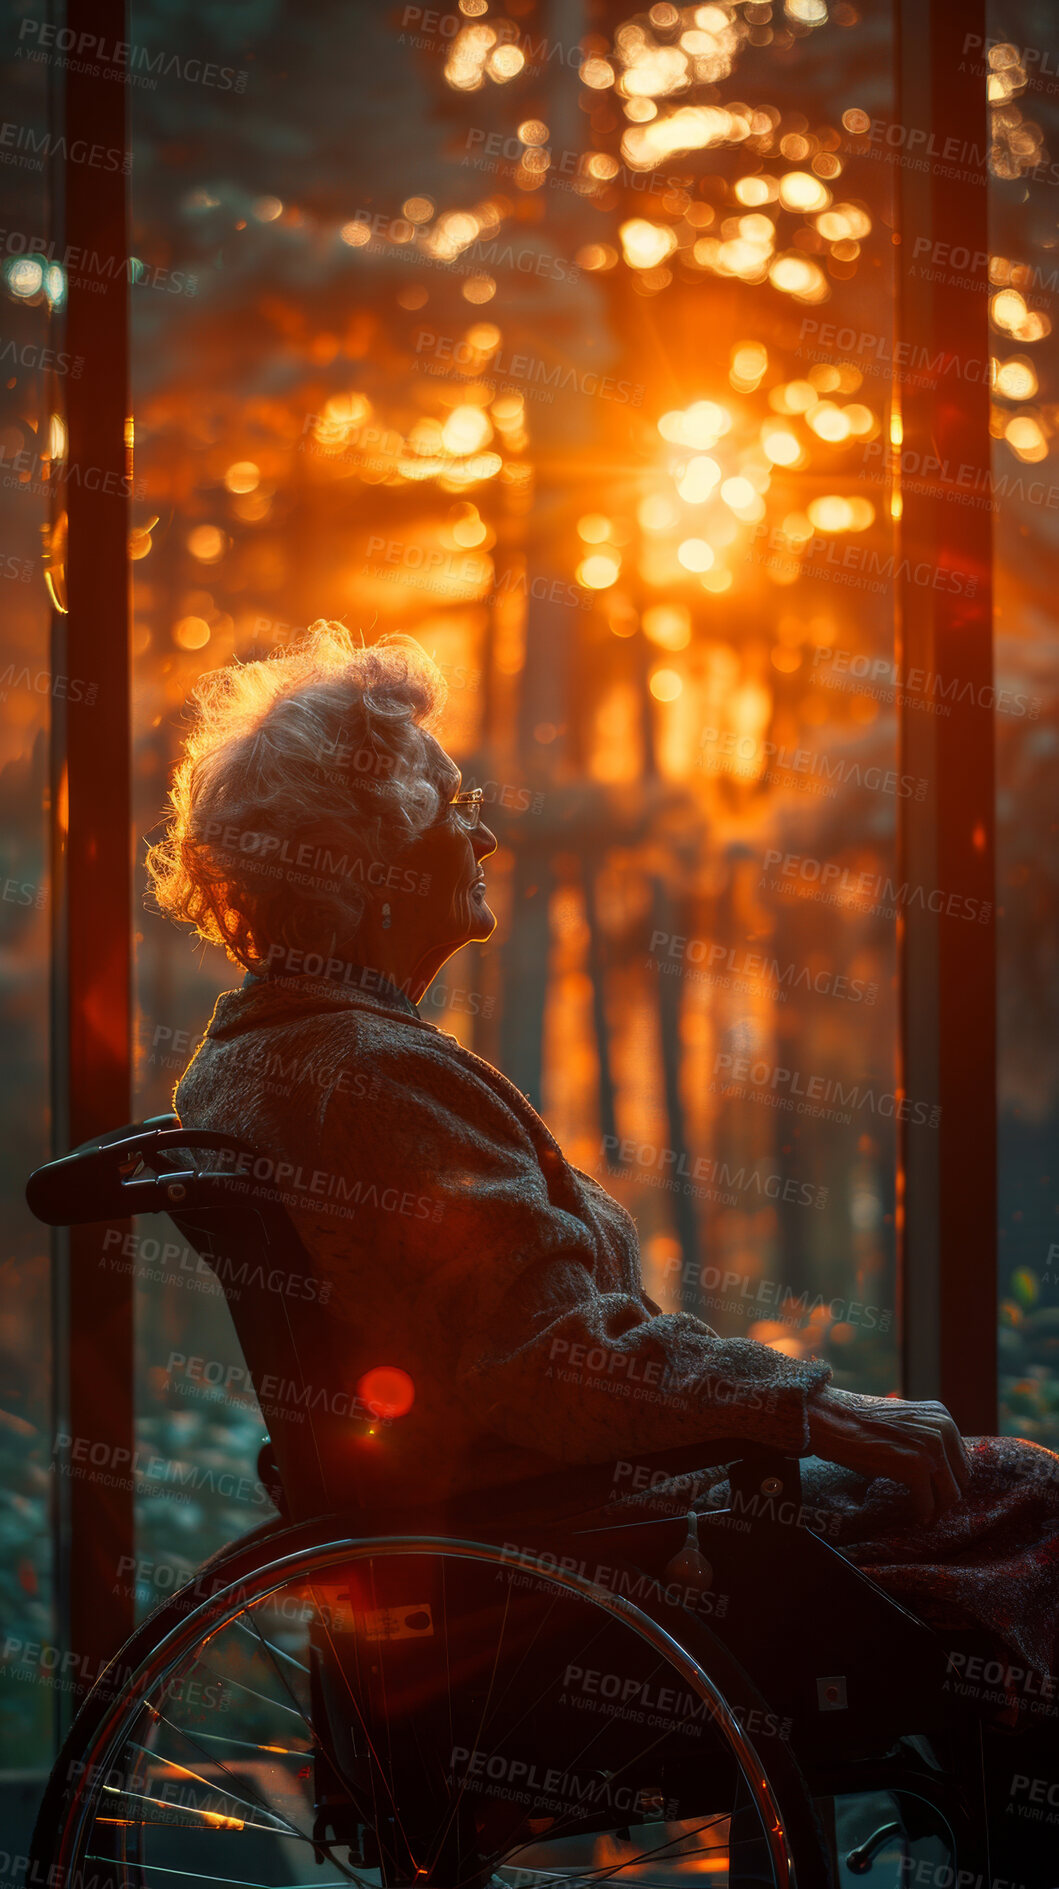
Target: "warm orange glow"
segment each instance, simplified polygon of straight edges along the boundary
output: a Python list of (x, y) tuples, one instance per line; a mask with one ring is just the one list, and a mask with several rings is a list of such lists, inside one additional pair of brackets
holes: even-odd
[(584, 61), (580, 68), (580, 76), (583, 83), (596, 90), (604, 90), (613, 84), (615, 75), (612, 67), (605, 59), (593, 56)]
[(630, 266), (639, 269), (649, 269), (655, 267), (671, 254), (676, 246), (676, 237), (672, 229), (667, 226), (654, 223), (642, 218), (633, 218), (622, 224), (619, 231), (625, 259)]
[(260, 469), (253, 461), (237, 461), (229, 466), (224, 476), (224, 483), (231, 493), (243, 494), (254, 491), (260, 482)]
[(173, 639), (180, 648), (191, 650), (203, 648), (210, 640), (210, 628), (203, 618), (193, 615), (189, 615), (180, 619), (173, 628)]
[(604, 515), (597, 513), (589, 513), (579, 519), (577, 527), (578, 534), (582, 541), (589, 544), (599, 544), (604, 542), (610, 537), (612, 529), (611, 521)]
[(677, 556), (680, 563), (688, 572), (701, 573), (709, 570), (715, 562), (714, 552), (708, 543), (702, 538), (688, 538), (678, 546)]
[(674, 443), (702, 449), (710, 448), (729, 431), (732, 425), (732, 417), (727, 409), (709, 400), (695, 401), (686, 411), (671, 411), (662, 415), (657, 424), (662, 437)]
[(227, 538), (224, 532), (214, 525), (205, 524), (196, 527), (188, 534), (187, 543), (191, 555), (199, 561), (205, 563), (215, 563), (223, 556), (227, 546)]
[(807, 510), (810, 521), (817, 530), (827, 532), (862, 531), (868, 529), (874, 520), (875, 510), (871, 502), (861, 497), (821, 496), (810, 501)]
[(991, 362), (995, 391), (1004, 398), (1022, 400), (1031, 398), (1037, 393), (1039, 384), (1035, 368), (1028, 358), (1015, 356), (1002, 363), (995, 359)]
[(819, 438), (829, 443), (838, 443), (850, 438), (852, 428), (847, 413), (832, 402), (824, 400), (819, 402), (807, 412), (806, 420), (808, 425)]
[(678, 650), (687, 647), (691, 639), (691, 623), (690, 614), (684, 605), (657, 604), (649, 607), (644, 611), (642, 625), (645, 635), (660, 647), (671, 650)]
[(576, 574), (578, 582), (588, 589), (601, 590), (608, 588), (616, 582), (621, 570), (621, 562), (617, 553), (609, 551), (605, 553), (596, 553), (587, 557), (578, 565)]
[(763, 448), (768, 458), (775, 464), (791, 467), (797, 465), (804, 457), (802, 448), (795, 434), (788, 428), (773, 424), (766, 424), (762, 429), (761, 437)]
[(706, 502), (721, 479), (721, 470), (716, 460), (706, 455), (696, 455), (688, 461), (682, 475), (678, 478), (676, 488), (681, 499), (688, 504), (698, 504)]
[(1018, 458), (1026, 462), (1035, 463), (1047, 457), (1048, 441), (1040, 421), (1031, 414), (1012, 417), (1004, 427), (1004, 438)]
[(733, 352), (729, 376), (730, 383), (736, 391), (751, 392), (757, 388), (768, 369), (768, 351), (761, 342), (742, 342)]
[(451, 535), (457, 544), (467, 547), (473, 547), (482, 543), (488, 535), (487, 528), (475, 506), (469, 503), (451, 527)]
[(480, 407), (469, 405), (462, 405), (455, 408), (441, 430), (441, 442), (446, 452), (462, 456), (475, 453), (488, 444), (492, 437), (493, 429), (488, 417)]
[(649, 679), (649, 688), (652, 695), (661, 702), (668, 703), (676, 700), (683, 691), (683, 680), (675, 670), (663, 668), (653, 671)]
[(826, 299), (830, 292), (826, 278), (819, 266), (802, 255), (792, 253), (777, 258), (769, 270), (769, 279), (775, 288), (805, 302), (816, 302)]
[(796, 170), (786, 174), (779, 182), (779, 199), (784, 208), (801, 212), (824, 211), (831, 202), (831, 194), (820, 180), (808, 172)]

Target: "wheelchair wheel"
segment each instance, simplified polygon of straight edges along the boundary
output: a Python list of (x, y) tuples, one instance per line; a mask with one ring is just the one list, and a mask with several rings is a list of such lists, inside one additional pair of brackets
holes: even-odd
[(705, 1875), (720, 1889), (828, 1885), (832, 1869), (811, 1802), (780, 1723), (703, 1619), (641, 1594), (656, 1585), (628, 1563), (585, 1572), (534, 1551), (437, 1536), (345, 1537), (314, 1526), (288, 1530), (213, 1564), (208, 1593), (199, 1581), (172, 1597), (137, 1630), (84, 1704), (53, 1772), (33, 1836), (31, 1880), (90, 1883), (97, 1889), (179, 1889), (188, 1882), (288, 1889), (353, 1882), (365, 1889), (538, 1889), (615, 1879), (675, 1889)]

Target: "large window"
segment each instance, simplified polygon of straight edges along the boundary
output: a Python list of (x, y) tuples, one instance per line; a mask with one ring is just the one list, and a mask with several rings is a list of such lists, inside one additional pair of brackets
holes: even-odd
[[(135, 95), (134, 225), (146, 272), (133, 300), (139, 520), (134, 534), (137, 830), (155, 820), (187, 693), (203, 666), (269, 652), (315, 615), (338, 615), (368, 636), (409, 629), (440, 659), (452, 685), (447, 734), (466, 776), (484, 784), (501, 837), (499, 934), (489, 950), (455, 962), (427, 1003), (448, 1027), (498, 1059), (536, 1099), (579, 1163), (611, 1184), (638, 1215), (649, 1291), (728, 1332), (831, 1358), (839, 1381), (885, 1391), (899, 1382), (894, 1189), (898, 1125), (894, 913), (886, 898), (847, 897), (833, 887), (892, 879), (902, 794), (895, 715), (877, 681), (893, 666), (893, 521), (885, 477), (892, 359), (892, 172), (871, 144), (870, 123), (892, 110), (887, 20), (749, 8), (597, 19), (448, 20), (439, 27), (336, 9), (284, 41), (282, 87), (266, 40), (250, 65), (221, 13), (187, 27), (181, 76)], [(249, 1469), (259, 1429), (247, 1404), (217, 1388), (239, 1363), (222, 1307), (184, 1280), (142, 1286), (142, 1423), (153, 1444), (191, 1456), (206, 1446)], [(138, 1067), (143, 1112), (163, 1107), (230, 969), (139, 912)], [(225, 1505), (174, 1505), (157, 1491), (140, 1510), (150, 1556), (200, 1552), (202, 1522), (223, 1536), (242, 1518)], [(351, 113), (345, 73), (371, 68), (373, 97)], [(194, 58), (215, 70), (209, 86), (188, 78)]]
[[(136, 0), (127, 26), (129, 379), (135, 458), (128, 512), (131, 597), (132, 1113), (161, 1113), (235, 967), (180, 935), (144, 904), (143, 845), (158, 821), (190, 691), (204, 669), (271, 653), (316, 617), (418, 636), (449, 678), (444, 736), (498, 831), (495, 940), (449, 964), (424, 1007), (528, 1091), (576, 1162), (613, 1189), (638, 1218), (648, 1292), (730, 1334), (829, 1359), (840, 1385), (938, 1395), (928, 1326), (957, 1303), (951, 1256), (935, 1277), (932, 1216), (953, 1202), (952, 1095), (923, 1046), (944, 996), (924, 934), (939, 899), (965, 895), (928, 862), (955, 815), (930, 755), (941, 718), (963, 714), (961, 670), (910, 656), (926, 610), (975, 600), (978, 564), (949, 534), (971, 516), (995, 595), (996, 897), (965, 901), (947, 936), (998, 944), (1000, 1427), (1059, 1444), (1059, 1235), (1049, 1151), (1055, 1144), (1054, 634), (1048, 573), (1055, 491), (1051, 371), (1058, 124), (1044, 5), (998, 8), (952, 63), (974, 131), (952, 177), (909, 95), (917, 62), (905, 8), (857, 7), (842, 0), (720, 0), (704, 6), (460, 7), (166, 6)], [(62, 612), (62, 521), (47, 468), (64, 460), (63, 272), (11, 232), (51, 239), (63, 157), (5, 164), (2, 272), (5, 884), (2, 1003), (15, 1063), (4, 1101), (9, 1291), (4, 1295), (5, 1611), (15, 1643), (51, 1641), (52, 1412), (47, 1244), (20, 1205), (25, 1172), (47, 1153), (50, 1106), (61, 1111), (67, 1010), (85, 997), (59, 978), (54, 1084), (49, 1074), (49, 826), (61, 858), (64, 689), (49, 652), (49, 611)], [(210, 1552), (272, 1512), (255, 1472), (262, 1425), (224, 1295), (162, 1221), (140, 1221), (95, 1257), (135, 1292), (135, 1536), (114, 1549), (113, 1584), (145, 1610)], [(62, 117), (63, 66), (41, 20), (30, 14), (10, 46), (26, 154)], [(55, 1694), (18, 1656), (5, 1664), (9, 1765), (47, 1762)], [(919, 438), (970, 398), (991, 382), (977, 446), (986, 479), (932, 466)], [(963, 384), (915, 327), (916, 309), (967, 279)], [(963, 1294), (994, 1350), (991, 1207)], [(986, 194), (992, 228), (979, 253), (946, 245), (947, 214)], [(989, 1005), (938, 1026), (942, 1066), (954, 1037), (992, 1052)], [(55, 1408), (62, 1415), (72, 1342), (59, 1289)], [(110, 599), (90, 600), (109, 647)], [(933, 194), (925, 237), (915, 179)], [(973, 842), (991, 860), (992, 813)]]

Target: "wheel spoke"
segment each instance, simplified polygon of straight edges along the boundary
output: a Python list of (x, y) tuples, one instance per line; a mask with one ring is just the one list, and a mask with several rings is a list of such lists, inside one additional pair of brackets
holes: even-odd
[[(619, 1603), (596, 1582), (528, 1562), (520, 1582), (497, 1545), (440, 1537), (320, 1537), (255, 1569), (173, 1630), (139, 1637), (135, 1680), (109, 1724), (101, 1717), (79, 1755), (104, 1758), (86, 1796), (67, 1798), (79, 1862), (110, 1865), (109, 1889), (158, 1889), (162, 1874), (215, 1889), (383, 1889), (383, 1884), (453, 1889), (622, 1889), (676, 1889), (692, 1875), (742, 1884), (752, 1857), (772, 1885), (785, 1882), (784, 1851), (815, 1856), (797, 1773), (775, 1758), (780, 1797), (739, 1728), (743, 1706), (762, 1701), (722, 1649), (701, 1659), (668, 1620)], [(630, 1708), (583, 1694), (567, 1661), (586, 1661), (619, 1676), (600, 1684)], [(271, 1883), (196, 1869), (187, 1857), (267, 1870)], [(194, 1707), (198, 1675), (209, 1682), (203, 1704), (220, 1703), (233, 1732), (198, 1729), (218, 1714)], [(243, 1851), (210, 1849), (212, 1833), (247, 1836)], [(684, 1824), (662, 1820), (663, 1796), (672, 1810), (702, 1813)], [(93, 1830), (106, 1855), (90, 1850)]]
[(199, 1739), (277, 1756), (285, 1756), (303, 1758), (311, 1754), (313, 1748), (311, 1744), (300, 1748), (289, 1748), (271, 1744), (263, 1744), (257, 1741), (241, 1739), (223, 1734), (213, 1734), (200, 1731), (197, 1735)]
[(251, 1617), (249, 1624), (240, 1616), (236, 1616), (233, 1623), (249, 1636), (252, 1632), (268, 1652), (271, 1660), (283, 1659), (300, 1671), (308, 1678), (310, 1669), (301, 1661), (283, 1649), (274, 1646), (271, 1641), (266, 1640), (255, 1615)]
[(378, 1753), (358, 1701), (350, 1685), (344, 1664), (339, 1658), (326, 1617), (326, 1609), (322, 1607), (319, 1598), (314, 1594), (314, 1603), (317, 1607), (321, 1626), (362, 1731), (368, 1753), (373, 1762), (371, 1769), (373, 1800), (375, 1775), (377, 1771), (388, 1797), (394, 1821), (411, 1853), (410, 1847), (392, 1788), (386, 1781)]
[[(512, 1590), (508, 1585), (498, 1639), (485, 1700), (483, 1704), (473, 1748), (477, 1750), (483, 1726), (486, 1720), (496, 1678), (496, 1674), (507, 1626)], [(465, 1778), (460, 1784), (455, 1801), (450, 1807), (429, 1866), (432, 1870), (439, 1857), (446, 1838), (457, 1816), (466, 1787)]]
[[(178, 1770), (184, 1777), (192, 1779), (207, 1789), (220, 1789), (221, 1794), (229, 1797), (243, 1809), (263, 1811), (265, 1815), (279, 1820), (280, 1826), (276, 1834), (301, 1834), (284, 1819), (278, 1819), (278, 1813), (273, 1812), (263, 1802), (255, 1806), (234, 1792), (215, 1786), (189, 1767), (172, 1758), (165, 1758), (130, 1739), (130, 1746), (151, 1762), (164, 1764)], [(113, 1790), (118, 1787), (105, 1787)]]
[[(230, 1889), (343, 1889), (348, 1878), (340, 1878), (336, 1883), (322, 1883), (315, 1879), (308, 1883), (286, 1885), (266, 1884), (253, 1881), (209, 1874), (197, 1869), (186, 1869), (149, 1863), (137, 1863), (138, 1869), (181, 1876), (201, 1882), (209, 1882), (230, 1885)], [(113, 1865), (113, 1858), (86, 1853), (85, 1860)]]
[[(200, 1758), (216, 1765), (226, 1777), (233, 1778), (233, 1774), (221, 1759), (201, 1750), (194, 1735), (150, 1706), (152, 1717), (182, 1738)], [(256, 1803), (248, 1803), (235, 1792), (229, 1792), (233, 1799), (255, 1812), (261, 1812), (270, 1817), (278, 1816), (253, 1788), (252, 1784), (244, 1783), (244, 1787), (257, 1799)], [(179, 1760), (166, 1760), (130, 1739), (132, 1747), (157, 1762), (170, 1762), (179, 1764)], [(282, 1819), (286, 1833), (298, 1837), (305, 1836), (288, 1820)], [(211, 1787), (201, 1777), (198, 1781), (206, 1784), (206, 1789)], [(196, 1776), (194, 1772), (189, 1771), (189, 1775)]]
[(312, 1730), (303, 1712), (256, 1690), (245, 1682), (234, 1678), (226, 1677), (200, 1655), (196, 1661), (203, 1669), (223, 1685), (232, 1686), (265, 1704), (299, 1718)]

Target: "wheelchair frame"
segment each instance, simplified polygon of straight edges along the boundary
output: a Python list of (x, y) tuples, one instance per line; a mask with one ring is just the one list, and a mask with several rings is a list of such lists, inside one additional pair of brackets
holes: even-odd
[[(699, 1515), (699, 1540), (734, 1602), (723, 1638), (675, 1608), (633, 1606), (577, 1571), (577, 1550), (627, 1557), (651, 1547), (650, 1566), (679, 1553), (687, 1513), (598, 1519), (614, 1481), (614, 1465), (589, 1465), (439, 1504), (422, 1504), (412, 1516), (344, 1510), (331, 1499), (323, 1455), (313, 1425), (314, 1460), (299, 1452), (297, 1485), (313, 1519), (269, 1524), (205, 1564), (198, 1577), (137, 1629), (117, 1660), (179, 1646), (223, 1615), (225, 1596), (306, 1554), (349, 1565), (368, 1555), (435, 1554), (454, 1559), (503, 1555), (504, 1566), (540, 1576), (542, 1548), (551, 1554), (555, 1584), (634, 1625), (705, 1698), (745, 1775), (761, 1779), (760, 1808), (777, 1882), (814, 1888), (824, 1877), (798, 1868), (817, 1840), (805, 1802), (867, 1791), (889, 1791), (907, 1806), (901, 1820), (906, 1836), (940, 1830), (959, 1866), (989, 1876), (989, 1838), (977, 1800), (981, 1782), (980, 1730), (960, 1718), (944, 1688), (944, 1657), (933, 1633), (809, 1528), (779, 1523), (769, 1509), (801, 1500), (798, 1461), (737, 1437), (641, 1459), (669, 1476), (726, 1464), (734, 1508)], [(235, 1138), (182, 1128), (173, 1114), (109, 1132), (35, 1171), (27, 1186), (27, 1201), (37, 1218), (54, 1227), (112, 1220), (147, 1212), (166, 1212), (180, 1233), (207, 1261), (266, 1244), (272, 1256), (309, 1271), (309, 1259), (274, 1185), (253, 1179), (257, 1152)], [(711, 1673), (711, 1666), (793, 1728), (781, 1764), (793, 1842), (760, 1755)], [(105, 1673), (76, 1719), (55, 1774), (103, 1746), (123, 1708)], [(68, 1786), (52, 1787), (42, 1807), (33, 1848), (42, 1865), (72, 1867), (77, 1824)], [(299, 1442), (277, 1411), (258, 1467), (283, 1506), (283, 1479)], [(306, 1382), (287, 1303), (281, 1295), (284, 1323), (276, 1322), (266, 1366), (294, 1384)], [(814, 1596), (819, 1625), (809, 1666), (791, 1646), (791, 1596)], [(887, 1823), (862, 1846), (856, 1867), (863, 1872), (896, 1826)], [(769, 1573), (782, 1565), (787, 1608), (776, 1608)], [(945, 1770), (923, 1754), (924, 1737), (948, 1756)], [(505, 1515), (520, 1532), (518, 1553), (504, 1545)], [(186, 1165), (189, 1151), (215, 1157), (209, 1168)], [(207, 1574), (222, 1585), (202, 1598), (199, 1585)], [(279, 1560), (261, 1561), (261, 1552), (283, 1550)]]

